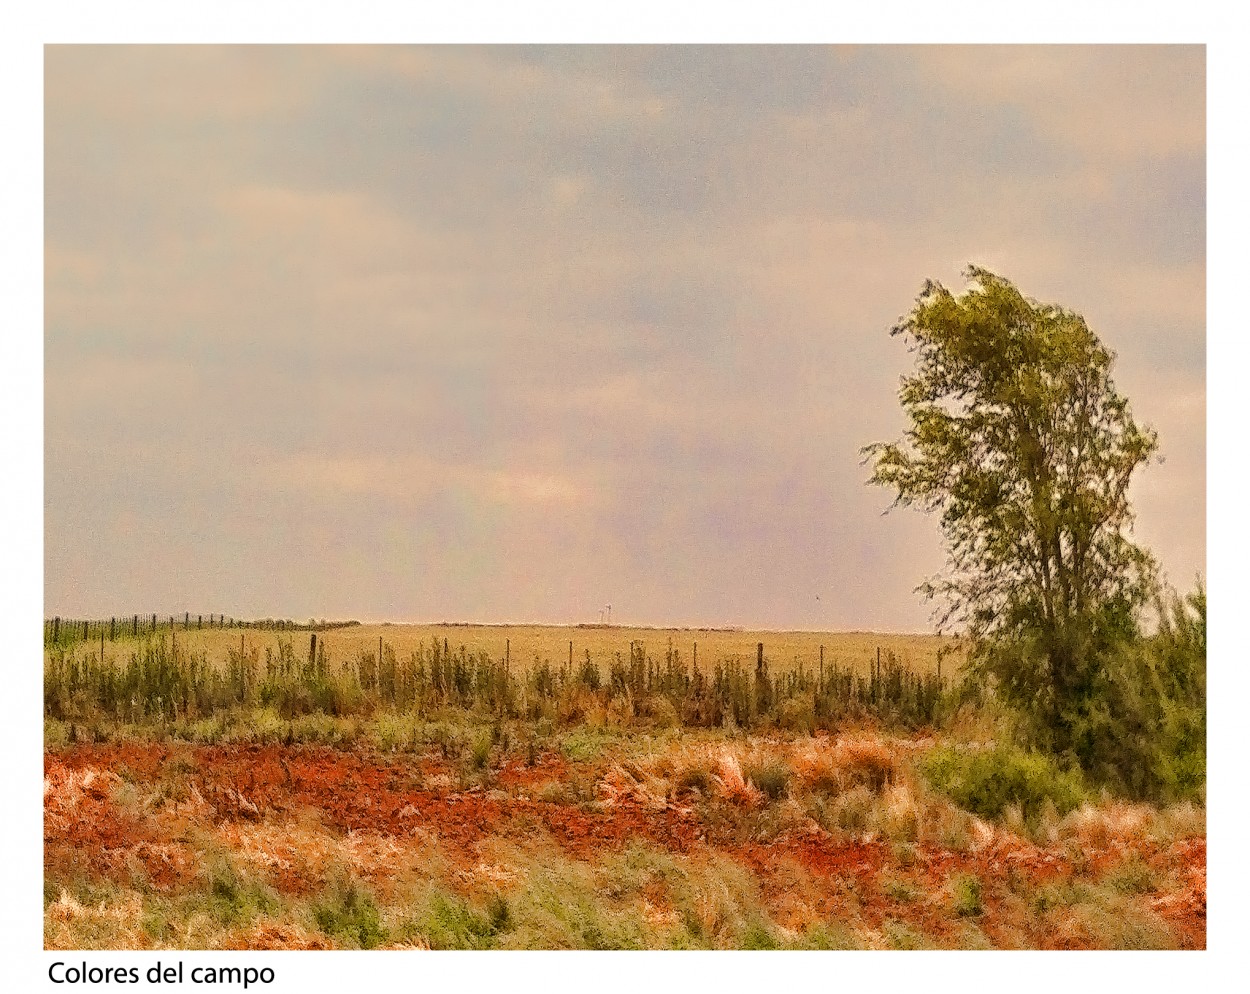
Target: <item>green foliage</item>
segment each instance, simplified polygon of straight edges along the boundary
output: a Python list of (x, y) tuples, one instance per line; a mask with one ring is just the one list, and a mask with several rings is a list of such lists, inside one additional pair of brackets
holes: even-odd
[(1010, 281), (978, 267), (968, 268), (972, 289), (958, 297), (936, 282), (927, 281), (912, 311), (892, 331), (905, 337), (916, 356), (917, 370), (903, 380), (899, 398), (910, 425), (900, 443), (876, 443), (863, 450), (873, 465), (872, 482), (895, 491), (895, 504), (939, 512), (948, 550), (947, 570), (920, 589), (945, 603), (938, 625), (957, 628), (970, 638), (972, 671), (992, 681), (1000, 697), (1017, 711), (1032, 742), (1057, 753), (1075, 749), (1080, 732), (1075, 713), (1099, 695), (1098, 676), (1108, 654), (1136, 635), (1138, 614), (1156, 588), (1154, 560), (1127, 537), (1134, 518), (1127, 494), (1133, 472), (1153, 456), (1158, 442), (1152, 429), (1138, 426), (1110, 377), (1114, 357), (1076, 312), (1026, 299)]
[(920, 761), (920, 770), (932, 786), (964, 809), (986, 818), (999, 818), (1009, 805), (1018, 805), (1027, 822), (1035, 822), (1048, 801), (1062, 815), (1078, 807), (1085, 795), (1079, 772), (1063, 770), (1055, 760), (1043, 754), (1000, 745), (992, 749), (972, 751), (943, 747), (932, 750)]
[(492, 748), (492, 739), (490, 735), (484, 733), (474, 743), (470, 755), (470, 765), (473, 770), (479, 771), (483, 770), (488, 766)]
[(956, 914), (961, 917), (971, 917), (978, 916), (984, 911), (982, 882), (978, 878), (970, 873), (956, 877), (952, 882), (952, 906)]
[(741, 948), (745, 950), (775, 950), (781, 948), (778, 938), (764, 922), (756, 920), (751, 922), (743, 933), (741, 941)]
[(1107, 656), (1092, 685), (1092, 693), (1069, 708), (1066, 722), (1072, 730), (1071, 751), (1092, 777), (1134, 797), (1168, 803), (1185, 800), (1203, 800), (1205, 789), (1206, 745), (1206, 594), (1201, 585), (1184, 600), (1174, 593), (1158, 602), (1159, 628), (1154, 636), (1123, 645)]
[(281, 906), (277, 896), (268, 888), (259, 882), (240, 874), (232, 862), (224, 856), (216, 855), (209, 862), (204, 871), (207, 879), (207, 886), (202, 911), (214, 920), (228, 926), (247, 924), (257, 916), (277, 910)]
[(509, 926), (510, 912), (507, 902), (497, 896), (492, 901), (485, 914), (463, 899), (438, 891), (432, 895), (425, 915), (415, 930), (425, 938), (433, 949), (486, 949), (494, 947), (497, 935)]
[(312, 907), (313, 916), (319, 929), (329, 935), (363, 949), (373, 949), (386, 939), (386, 932), (382, 925), (378, 908), (372, 895), (360, 882), (347, 878), (335, 878)]

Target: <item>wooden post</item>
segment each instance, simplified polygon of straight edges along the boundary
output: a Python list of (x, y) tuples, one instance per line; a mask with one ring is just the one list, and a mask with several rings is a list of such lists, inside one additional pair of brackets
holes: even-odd
[(88, 622), (84, 620), (83, 625), (83, 639), (85, 642), (88, 638)]
[(697, 640), (693, 645), (693, 667), (697, 672)]
[(114, 618), (110, 618), (110, 632), (109, 637), (110, 641), (114, 641), (116, 633), (115, 627), (116, 619)]
[(505, 669), (510, 669), (510, 638), (506, 639), (505, 656)]
[(824, 653), (825, 647), (821, 644), (820, 649), (819, 676), (819, 686), (823, 689), (823, 673)]
[(316, 659), (316, 648), (317, 640), (316, 633), (312, 632), (310, 638), (309, 662), (310, 666), (314, 664)]
[[(197, 615), (197, 630), (202, 630), (202, 615)], [(210, 626), (211, 628), (211, 621)]]
[(59, 616), (55, 616), (53, 623), (53, 643), (56, 644), (59, 642), (59, 636), (60, 620)]
[(569, 662), (569, 669), (571, 673), (573, 666), (573, 643), (571, 639), (569, 642), (569, 652), (568, 656)]
[(133, 617), (132, 636), (137, 638), (138, 624), (138, 616), (136, 613)]
[(100, 639), (101, 637), (101, 645), (100, 662), (102, 666), (104, 662), (105, 640), (103, 626), (101, 626)]
[(189, 629), (189, 612), (186, 612), (184, 618), (184, 630)]
[[(379, 668), (380, 668), (382, 659), (382, 647), (383, 643), (382, 636), (379, 636), (378, 643), (378, 655), (377, 659)], [(444, 654), (446, 654), (446, 649), (444, 649)]]

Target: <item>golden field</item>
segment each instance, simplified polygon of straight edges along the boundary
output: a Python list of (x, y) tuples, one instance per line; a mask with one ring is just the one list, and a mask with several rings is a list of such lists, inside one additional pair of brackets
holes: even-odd
[[(612, 625), (397, 624), (383, 623), (326, 629), (315, 634), (331, 660), (340, 660), (377, 652), (379, 638), (400, 660), (436, 642), (446, 642), (451, 653), (484, 654), (501, 661), (507, 655), (517, 668), (546, 660), (557, 666), (571, 655), (575, 663), (583, 662), (587, 654), (604, 672), (618, 654), (628, 661), (631, 644), (641, 644), (649, 657), (663, 663), (670, 648), (687, 664), (696, 659), (702, 669), (727, 660), (752, 665), (761, 642), (771, 671), (779, 674), (798, 667), (815, 671), (823, 657), (825, 666), (866, 673), (880, 652), (883, 659), (891, 652), (904, 668), (921, 675), (937, 671), (941, 647), (953, 647), (953, 640), (930, 634), (631, 627)], [(309, 643), (310, 631), (248, 628), (196, 628), (194, 618), (189, 629), (175, 624), (173, 634), (180, 652), (205, 653), (210, 661), (224, 660), (229, 650), (258, 651), (262, 659), (267, 648), (276, 652), (280, 643), (291, 642), (297, 653)], [(135, 640), (120, 637), (104, 643), (105, 658), (125, 662)], [(99, 642), (79, 642), (73, 651), (84, 655), (98, 650)], [(960, 661), (957, 654), (942, 661), (943, 672), (953, 675)], [(162, 624), (157, 636), (168, 637), (169, 627)]]

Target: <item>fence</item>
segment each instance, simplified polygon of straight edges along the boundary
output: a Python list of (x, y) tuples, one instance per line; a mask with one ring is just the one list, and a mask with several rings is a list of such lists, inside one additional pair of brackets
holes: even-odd
[(690, 664), (670, 645), (662, 658), (652, 657), (639, 642), (614, 655), (605, 672), (587, 653), (575, 661), (572, 643), (557, 667), (548, 658), (514, 673), (509, 643), (502, 658), (451, 650), (446, 639), (433, 641), (402, 660), (379, 636), (377, 648), (333, 661), (313, 630), (305, 656), (288, 638), (266, 648), (262, 662), (259, 646), (248, 647), (245, 633), (222, 664), (178, 645), (176, 629), (132, 646), (128, 661), (106, 658), (104, 640), (100, 653), (57, 647), (45, 662), (45, 714), (63, 720), (86, 720), (100, 715), (126, 721), (187, 719), (238, 706), (270, 707), (286, 718), (318, 712), (333, 715), (368, 714), (381, 707), (427, 714), (451, 707), (499, 718), (553, 719), (576, 723), (596, 704), (629, 716), (699, 727), (775, 725), (795, 730), (831, 727), (846, 720), (870, 718), (911, 728), (935, 722), (947, 689), (941, 675), (912, 673), (893, 653), (877, 651), (865, 673), (825, 664), (823, 648), (813, 667), (802, 663), (784, 673), (772, 674), (764, 644), (759, 642), (753, 667), (735, 659), (720, 659), (705, 670), (698, 665), (697, 644)]
[(239, 620), (214, 613), (207, 615), (184, 612), (182, 616), (149, 614), (114, 617), (106, 619), (71, 619), (58, 616), (44, 621), (44, 648), (70, 647), (76, 644), (103, 641), (114, 642), (129, 638), (134, 639), (172, 633), (181, 630), (198, 630), (220, 628), (240, 628), (271, 631), (318, 631), (357, 625), (356, 621), (299, 623), (284, 619)]

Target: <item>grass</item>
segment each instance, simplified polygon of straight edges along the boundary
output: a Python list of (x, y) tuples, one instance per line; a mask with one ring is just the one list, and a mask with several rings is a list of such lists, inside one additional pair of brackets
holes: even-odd
[(386, 937), (377, 905), (370, 891), (358, 881), (345, 876), (334, 878), (312, 908), (312, 916), (320, 930), (351, 948), (371, 949), (381, 944)]
[[(525, 629), (455, 629), (457, 646), (444, 629), (354, 626), (323, 634), (315, 646), (297, 646), (294, 633), (254, 631), (211, 630), (161, 633), (158, 637), (52, 646), (44, 655), (45, 716), (63, 724), (47, 728), (50, 740), (76, 742), (80, 724), (89, 741), (100, 740), (100, 722), (175, 729), (183, 737), (220, 740), (231, 712), (250, 711), (254, 735), (313, 740), (352, 731), (340, 725), (315, 723), (325, 717), (368, 720), (381, 710), (427, 719), (452, 709), (469, 712), (488, 722), (509, 719), (544, 720), (577, 728), (630, 727), (772, 727), (800, 735), (868, 717), (904, 728), (932, 724), (946, 714), (948, 694), (926, 660), (936, 660), (942, 641), (934, 637), (837, 635), (818, 633), (748, 633), (768, 644), (761, 664), (742, 649), (760, 644), (742, 641), (743, 633), (709, 633), (697, 662), (693, 639), (686, 654), (677, 643), (689, 633), (667, 632), (661, 648), (641, 630), (544, 629), (529, 664), (511, 650), (509, 632), (517, 635), (518, 649), (526, 643)], [(552, 634), (567, 635), (577, 633), (578, 654), (550, 656)], [(387, 748), (398, 749), (410, 740), (402, 721), (380, 729)]]
[[(1167, 948), (1204, 942), (1205, 903), (1194, 903), (1192, 874), (1156, 856), (1181, 840), (1204, 859), (1205, 811), (1193, 802), (1159, 810), (1096, 792), (1050, 759), (992, 743), (1003, 729), (988, 704), (949, 710), (939, 697), (929, 723), (904, 710), (923, 696), (924, 684), (897, 681), (887, 658), (880, 681), (836, 670), (838, 654), (827, 650), (823, 684), (802, 656), (788, 665), (774, 655), (757, 681), (752, 633), (718, 633), (747, 641), (746, 660), (720, 660), (720, 697), (699, 691), (690, 656), (675, 644), (617, 659), (586, 662), (580, 631), (554, 628), (543, 635), (561, 655), (522, 666), (514, 638), (510, 672), (495, 660), (426, 645), (407, 664), (396, 652), (408, 635), (385, 626), (382, 666), (376, 659), (376, 628), (317, 633), (330, 661), (296, 659), (289, 634), (244, 632), (273, 642), (213, 663), (210, 631), (198, 648), (179, 631), (179, 655), (134, 641), (138, 664), (112, 659), (106, 667), (65, 656), (46, 663), (45, 826), (56, 844), (45, 847), (45, 943), (55, 948), (538, 948), (677, 949), (982, 948), (990, 945)], [(107, 807), (143, 841), (74, 845), (77, 821)], [(275, 746), (286, 774), (252, 789), (246, 764), (225, 780), (215, 767), (221, 756), (275, 755)], [(308, 777), (340, 761), (350, 774), (326, 799), (307, 793)], [(376, 808), (345, 821), (355, 784), (377, 784)], [(712, 683), (717, 641), (699, 632), (699, 673)], [(80, 764), (125, 755), (95, 788)], [(374, 655), (339, 656), (353, 638), (373, 638)], [(127, 697), (127, 683), (179, 691)], [(621, 635), (589, 629), (586, 643)], [(568, 635), (577, 640), (573, 668), (567, 667)], [(1177, 909), (1201, 915), (1196, 933)], [(82, 750), (91, 743), (122, 743), (115, 750)], [(406, 804), (409, 821), (389, 825)]]

